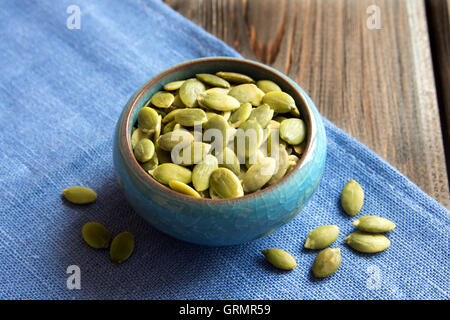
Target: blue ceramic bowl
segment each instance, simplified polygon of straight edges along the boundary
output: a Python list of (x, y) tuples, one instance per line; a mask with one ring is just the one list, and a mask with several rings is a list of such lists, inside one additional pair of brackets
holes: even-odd
[[(134, 209), (153, 226), (163, 232), (176, 238), (193, 243), (211, 246), (235, 245), (251, 241), (265, 236), (293, 219), (306, 204), (317, 188), (324, 169), (326, 154), (326, 139), (324, 127), (319, 113), (314, 104), (305, 92), (290, 78), (270, 67), (253, 61), (223, 57), (213, 57), (194, 60), (175, 66), (153, 78), (134, 94), (125, 107), (117, 124), (114, 140), (113, 153), (115, 168), (122, 181), (125, 196)], [(198, 73), (214, 73), (218, 71), (233, 71), (246, 74), (256, 79), (268, 79), (277, 83), (282, 89), (293, 97), (307, 126), (307, 147), (296, 167), (279, 182), (260, 191), (242, 197), (231, 199), (198, 199), (180, 194), (157, 182), (142, 169), (134, 158), (130, 141), (132, 128), (137, 118), (138, 112), (155, 92), (161, 90), (164, 84), (172, 81), (194, 77)]]

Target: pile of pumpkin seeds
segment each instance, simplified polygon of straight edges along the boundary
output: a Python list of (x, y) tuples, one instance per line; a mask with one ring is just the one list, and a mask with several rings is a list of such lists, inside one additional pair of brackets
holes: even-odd
[[(86, 222), (82, 228), (82, 237), (89, 246), (95, 249), (106, 249), (110, 246), (110, 257), (112, 262), (116, 264), (122, 263), (130, 257), (134, 249), (134, 236), (129, 232), (121, 232), (111, 241), (110, 232), (101, 224), (97, 222)], [(91, 188), (79, 186), (74, 186), (64, 189), (62, 193), (65, 199), (72, 203), (82, 205), (93, 203), (97, 198), (97, 193), (93, 190)], [(121, 184), (120, 178), (119, 183)]]
[(198, 198), (234, 198), (255, 192), (278, 182), (294, 167), (305, 150), (306, 140), (306, 127), (292, 96), (285, 92), (275, 83), (269, 80), (256, 81), (247, 75), (231, 72), (218, 72), (214, 74), (196, 74), (195, 78), (171, 82), (164, 85), (163, 90), (156, 92), (140, 110), (131, 137), (131, 144), (135, 157), (143, 169), (157, 181), (180, 193)]
[[(390, 246), (390, 242), (388, 238), (381, 234), (392, 230), (396, 227), (395, 223), (385, 218), (377, 216), (362, 216), (351, 223), (359, 230), (352, 233), (342, 240), (354, 250), (365, 253), (377, 253), (385, 250)], [(327, 248), (338, 238), (339, 232), (339, 227), (335, 225), (324, 225), (311, 231), (307, 237), (304, 244), (304, 248), (314, 250), (321, 250), (315, 258), (312, 268), (312, 272), (316, 278), (321, 278), (328, 277), (334, 273), (339, 269), (342, 260), (340, 248)], [(343, 189), (341, 195), (341, 203), (342, 207), (347, 214), (352, 217), (359, 213), (363, 205), (364, 199), (364, 192), (362, 188), (356, 181), (351, 179)], [(261, 250), (268, 262), (279, 269), (288, 270), (294, 269), (297, 265), (294, 257), (284, 250), (275, 248)]]

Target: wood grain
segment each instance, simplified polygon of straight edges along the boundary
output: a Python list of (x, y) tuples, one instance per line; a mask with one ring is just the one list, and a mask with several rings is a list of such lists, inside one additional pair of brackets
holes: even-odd
[[(287, 74), (296, 81), (309, 93), (323, 115), (350, 134), (357, 138), (401, 171), (426, 192), (446, 206), (450, 206), (448, 179), (445, 162), (438, 106), (434, 81), (424, 3), (418, 0), (234, 0), (166, 0), (167, 4), (233, 47), (245, 57), (266, 63)], [(381, 29), (369, 29), (366, 24), (369, 14), (365, 11), (372, 3), (380, 8)]]
[(441, 118), (441, 124), (443, 135), (444, 145), (446, 157), (447, 171), (450, 167), (450, 87), (449, 89), (450, 81), (450, 0), (425, 0), (428, 21), (431, 49), (432, 53), (438, 100)]

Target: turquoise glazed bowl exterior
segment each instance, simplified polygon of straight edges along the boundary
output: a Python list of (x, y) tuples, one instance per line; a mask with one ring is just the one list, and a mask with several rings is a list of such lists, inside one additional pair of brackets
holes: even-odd
[[(319, 113), (311, 99), (295, 82), (283, 74), (270, 67), (250, 60), (221, 57), (192, 60), (174, 67), (160, 74), (148, 82), (133, 95), (123, 110), (115, 131), (113, 154), (115, 168), (121, 179), (125, 196), (134, 209), (153, 226), (163, 232), (176, 238), (192, 243), (211, 246), (235, 245), (251, 241), (265, 236), (293, 219), (306, 204), (317, 189), (324, 169), (326, 154), (326, 139), (324, 127)], [(154, 93), (162, 89), (163, 85), (172, 81), (194, 77), (198, 73), (214, 73), (218, 71), (232, 71), (247, 74), (256, 80), (267, 79), (274, 81), (286, 92), (293, 96), (307, 127), (307, 146), (305, 152), (294, 169), (276, 184), (254, 193), (234, 199), (198, 199), (180, 194), (157, 182), (142, 169), (134, 158), (131, 147), (131, 131), (140, 110)]]

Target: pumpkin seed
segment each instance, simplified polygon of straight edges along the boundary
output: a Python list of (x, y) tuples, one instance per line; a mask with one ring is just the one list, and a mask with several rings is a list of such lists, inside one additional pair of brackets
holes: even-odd
[(292, 119), (287, 119), (281, 122), (280, 127), (280, 137), (285, 141), (290, 144), (295, 145), (300, 144), (304, 140), (306, 133), (306, 129), (303, 120), (295, 118), (290, 118)]
[(167, 123), (171, 122), (175, 120), (175, 115), (181, 110), (179, 109), (174, 109), (165, 116), (163, 117), (162, 122), (163, 123)]
[(186, 108), (186, 107), (182, 101), (179, 94), (177, 94), (174, 99), (174, 100), (172, 104), (173, 107), (180, 108)]
[(159, 117), (158, 113), (152, 108), (146, 107), (144, 107), (139, 110), (138, 115), (138, 126), (143, 132), (147, 133), (154, 132), (157, 126)]
[(356, 250), (360, 252), (369, 253), (374, 253), (383, 251), (390, 246), (390, 242), (388, 238), (383, 235), (379, 234), (368, 233), (360, 231), (357, 231), (350, 234), (350, 235), (343, 239), (349, 246)]
[(87, 244), (93, 248), (97, 249), (101, 249), (108, 248), (110, 240), (110, 234), (108, 230), (101, 224), (97, 222), (88, 222), (83, 225), (82, 230), (82, 236), (84, 240)]
[(280, 113), (287, 113), (291, 111), (294, 107), (295, 105), (295, 100), (288, 94), (284, 92), (272, 91), (265, 94), (262, 99), (262, 102), (268, 104), (275, 112)]
[(137, 129), (133, 131), (131, 138), (131, 144), (133, 149), (134, 149), (136, 145), (141, 139), (150, 137), (149, 133), (144, 132), (144, 131), (139, 128), (137, 128)]
[(207, 84), (212, 86), (217, 87), (229, 88), (230, 86), (231, 85), (227, 81), (222, 78), (215, 75), (203, 73), (201, 74), (196, 74), (196, 78), (201, 81)]
[(169, 108), (172, 104), (174, 100), (174, 95), (168, 92), (160, 91), (154, 94), (151, 99), (151, 103), (155, 106), (159, 108)]
[(153, 143), (150, 139), (144, 138), (139, 141), (134, 149), (134, 155), (137, 160), (143, 163), (148, 161), (153, 157), (155, 150), (154, 144)]
[(152, 171), (152, 176), (159, 182), (163, 184), (168, 184), (170, 180), (176, 180), (188, 184), (192, 181), (192, 174), (190, 170), (186, 168), (176, 164), (172, 163), (164, 163), (156, 167), (156, 169)]
[(176, 130), (164, 134), (159, 137), (157, 141), (158, 146), (163, 150), (168, 151), (172, 151), (173, 148), (178, 145), (181, 148), (192, 143), (194, 140), (194, 138), (191, 133), (185, 130)]
[(284, 177), (289, 166), (289, 163), (288, 154), (285, 148), (283, 147), (279, 147), (279, 152), (278, 157), (276, 160), (276, 170), (275, 172), (268, 182), (268, 186), (276, 183)]
[(196, 79), (187, 79), (182, 85), (179, 90), (179, 94), (181, 100), (185, 106), (191, 108), (197, 106), (197, 96), (206, 89), (205, 85), (200, 81)]
[(168, 163), (172, 162), (171, 161), (171, 157), (170, 153), (166, 151), (161, 149), (157, 144), (155, 147), (155, 152), (158, 159), (159, 164)]
[(178, 192), (197, 198), (201, 198), (200, 194), (192, 188), (186, 184), (183, 183), (176, 180), (170, 180), (169, 183), (170, 188)]
[(238, 158), (234, 152), (229, 148), (227, 147), (223, 149), (218, 151), (216, 155), (216, 159), (218, 160), (219, 166), (219, 167), (226, 168), (230, 170), (237, 175), (239, 175), (240, 171), (240, 163)]
[(274, 112), (267, 104), (263, 104), (258, 107), (252, 110), (250, 115), (248, 119), (256, 120), (261, 126), (262, 128), (266, 128), (271, 120), (273, 116)]
[(184, 166), (188, 166), (199, 163), (204, 160), (204, 159), (210, 150), (212, 145), (197, 141), (195, 141), (181, 149), (176, 150), (176, 147), (172, 151), (172, 159), (174, 163), (179, 164)]
[(255, 106), (259, 106), (261, 103), (262, 99), (264, 95), (264, 92), (257, 87), (256, 85), (252, 84), (242, 84), (236, 86), (232, 88), (231, 89), (228, 94), (233, 97), (237, 99), (240, 103), (250, 103)]
[(94, 202), (97, 198), (97, 193), (93, 190), (89, 188), (80, 186), (72, 186), (74, 187), (70, 187), (63, 190), (62, 193), (66, 200), (67, 200), (72, 203), (77, 204), (88, 204)]
[(306, 148), (306, 140), (304, 140), (301, 144), (295, 145), (294, 144), (293, 148), (296, 154), (300, 155), (303, 154)]
[(162, 116), (160, 115), (159, 114), (156, 126), (154, 131), (153, 136), (154, 141), (156, 141), (159, 137), (161, 133), (162, 121)]
[(210, 93), (215, 93), (228, 94), (228, 93), (230, 89), (228, 88), (212, 87), (214, 88), (210, 88), (204, 91), (203, 93), (207, 94)]
[(387, 232), (392, 230), (396, 227), (395, 223), (385, 218), (376, 216), (363, 216), (351, 223), (360, 230), (371, 233), (380, 233)]
[(265, 159), (251, 166), (246, 173), (243, 179), (242, 185), (245, 193), (249, 193), (257, 191), (261, 188), (270, 180), (274, 173), (276, 168), (276, 161), (272, 158), (265, 158)]
[(217, 149), (222, 149), (226, 147), (231, 134), (230, 128), (227, 121), (221, 115), (214, 114), (209, 117), (207, 122), (204, 125), (204, 131), (203, 135), (205, 140), (210, 140), (209, 137), (214, 137), (214, 143)]
[(256, 82), (257, 87), (260, 89), (265, 93), (267, 93), (273, 91), (282, 91), (280, 87), (274, 82), (269, 80), (260, 80)]
[(216, 75), (230, 82), (235, 83), (254, 83), (255, 81), (250, 77), (249, 76), (238, 73), (232, 72), (217, 72)]
[(275, 248), (270, 248), (272, 249), (266, 249), (261, 251), (262, 253), (265, 257), (267, 261), (275, 267), (279, 269), (286, 270), (290, 270), (294, 269), (297, 265), (295, 258), (290, 254), (284, 250)]
[(170, 82), (165, 85), (164, 86), (164, 90), (169, 91), (174, 91), (179, 89), (185, 81), (183, 80), (179, 80), (181, 81), (176, 81)]
[(206, 155), (204, 159), (198, 164), (194, 168), (192, 172), (192, 183), (194, 187), (197, 191), (206, 191), (209, 187), (209, 182), (212, 172), (218, 168), (218, 162), (217, 158), (212, 155)]
[(169, 133), (169, 132), (173, 131), (175, 126), (178, 123), (174, 120), (170, 122), (165, 125), (162, 131), (163, 134)]
[(156, 152), (154, 152), (154, 154), (152, 158), (148, 161), (140, 164), (143, 169), (147, 172), (155, 169), (159, 163), (158, 157)]
[(327, 277), (331, 275), (337, 271), (340, 266), (342, 259), (339, 248), (328, 248), (321, 251), (317, 256), (313, 264), (312, 271), (315, 277), (322, 278)]
[(224, 94), (215, 92), (211, 92), (205, 93), (206, 92), (199, 94), (198, 98), (198, 102), (201, 107), (210, 109), (218, 111), (231, 111), (239, 108), (240, 104), (238, 100), (231, 96)]
[(321, 249), (325, 248), (335, 241), (339, 234), (339, 228), (335, 225), (325, 225), (312, 230), (309, 234), (305, 242), (304, 247), (308, 249)]
[(175, 115), (175, 121), (181, 125), (184, 126), (193, 126), (199, 124), (201, 124), (207, 121), (206, 113), (201, 109), (197, 108), (189, 108), (191, 109), (185, 108), (187, 109), (182, 109), (177, 113)]
[(237, 148), (237, 155), (242, 158), (247, 158), (253, 155), (258, 149), (263, 139), (264, 135), (263, 129), (257, 121), (253, 120), (247, 120), (240, 125), (235, 135), (236, 139), (235, 147)]
[(210, 192), (212, 191), (216, 194), (221, 198), (233, 198), (243, 196), (244, 194), (241, 183), (238, 178), (231, 170), (224, 168), (218, 168), (212, 172), (210, 179)]
[(112, 240), (110, 250), (110, 257), (113, 263), (119, 264), (123, 262), (129, 258), (133, 252), (135, 245), (134, 236), (129, 232), (123, 232), (119, 234)]
[(341, 196), (341, 204), (344, 210), (347, 214), (351, 216), (355, 216), (361, 209), (363, 205), (364, 199), (364, 192), (361, 187), (355, 180), (351, 179), (343, 189)]
[(230, 117), (230, 121), (231, 123), (235, 123), (239, 122), (239, 124), (247, 120), (249, 117), (252, 111), (252, 105), (249, 103), (242, 103), (239, 108), (234, 111), (233, 112)]

